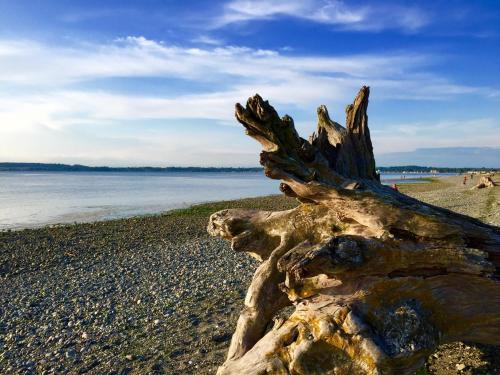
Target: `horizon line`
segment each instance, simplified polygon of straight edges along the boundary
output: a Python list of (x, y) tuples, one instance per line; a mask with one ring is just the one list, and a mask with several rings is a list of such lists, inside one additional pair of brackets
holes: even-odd
[[(149, 169), (156, 170), (181, 169), (192, 169), (205, 170), (210, 169), (229, 170), (233, 169), (238, 170), (260, 170), (264, 168), (261, 166), (198, 166), (194, 165), (188, 166), (149, 166), (145, 165), (139, 166), (113, 166), (99, 165), (71, 164), (55, 162), (50, 163), (40, 162), (4, 162), (0, 161), (0, 172), (3, 168), (16, 167), (23, 168), (21, 167), (29, 168), (44, 167), (48, 168), (52, 167), (67, 168), (82, 168), (86, 169), (129, 170)], [(392, 165), (376, 166), (377, 169), (384, 168), (406, 168), (410, 169), (414, 168), (431, 169), (439, 169), (462, 170), (466, 169), (471, 170), (496, 170), (500, 169), (500, 166), (496, 167), (474, 167), (466, 166), (456, 167), (434, 166), (411, 164), (407, 164), (403, 165)]]

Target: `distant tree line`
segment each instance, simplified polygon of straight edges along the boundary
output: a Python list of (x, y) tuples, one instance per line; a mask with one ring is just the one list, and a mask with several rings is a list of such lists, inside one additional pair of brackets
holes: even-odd
[(44, 171), (49, 172), (251, 172), (262, 171), (261, 167), (251, 168), (213, 167), (110, 167), (102, 166), (94, 167), (75, 164), (76, 165), (58, 164), (36, 163), (22, 163), (4, 162), (0, 164), (0, 171), (36, 171), (40, 172)]
[[(99, 166), (95, 167), (76, 164), (74, 165), (43, 163), (25, 163), (3, 162), (0, 165), (0, 171), (36, 171), (40, 172), (44, 171), (49, 172), (255, 172), (262, 171), (262, 167), (252, 167), (248, 168), (238, 167), (148, 167), (115, 167)], [(436, 172), (443, 173), (462, 173), (473, 170), (476, 171), (491, 171), (491, 168), (465, 168), (425, 167), (423, 166), (409, 165), (405, 166), (377, 167), (381, 173), (398, 173), (407, 172), (430, 173)]]
[(459, 168), (437, 167), (428, 167), (412, 165), (406, 166), (400, 166), (382, 167), (378, 167), (377, 170), (383, 173), (401, 173), (405, 172), (422, 173), (431, 173), (435, 172), (444, 173), (464, 173), (470, 171), (490, 171), (496, 169), (489, 168), (485, 168), (463, 167)]

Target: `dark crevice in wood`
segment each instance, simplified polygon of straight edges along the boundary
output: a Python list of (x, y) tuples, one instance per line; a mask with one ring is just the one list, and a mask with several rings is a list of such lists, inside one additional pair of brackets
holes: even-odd
[(392, 271), (386, 275), (390, 278), (405, 277), (420, 277), (424, 278), (436, 276), (441, 275), (448, 275), (446, 268), (407, 268), (405, 269), (399, 269)]

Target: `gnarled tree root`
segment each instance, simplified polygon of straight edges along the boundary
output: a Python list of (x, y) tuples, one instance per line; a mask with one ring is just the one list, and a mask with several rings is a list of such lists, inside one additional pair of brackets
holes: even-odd
[[(273, 107), (257, 95), (249, 99), (246, 107), (236, 105), (236, 117), (250, 135), (262, 144), (261, 162), (268, 177), (281, 180), (280, 191), (303, 202), (295, 209), (279, 212), (243, 210), (225, 210), (211, 215), (208, 232), (232, 241), (233, 250), (248, 252), (262, 261), (254, 276), (225, 363), (218, 369), (220, 374), (410, 374), (423, 365), (427, 356), (441, 343), (461, 340), (500, 345), (500, 229), (462, 215), (418, 201), (380, 184), (376, 170), (366, 113), (370, 89), (363, 87), (346, 111), (346, 129), (330, 119), (325, 106), (318, 108), (318, 131), (307, 141), (299, 137), (289, 116), (280, 119)], [(295, 304), (295, 311), (286, 321), (278, 321), (269, 330), (273, 317), (289, 304)]]

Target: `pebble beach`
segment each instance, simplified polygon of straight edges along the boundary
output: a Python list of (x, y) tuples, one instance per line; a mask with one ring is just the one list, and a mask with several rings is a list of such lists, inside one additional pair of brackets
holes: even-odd
[[(295, 200), (281, 196), (270, 196), (204, 204), (162, 214), (99, 222), (0, 232), (0, 374), (213, 374), (223, 361), (248, 286), (257, 263), (247, 255), (232, 252), (228, 243), (218, 238), (210, 238), (205, 229), (211, 213), (225, 208), (288, 209), (298, 205)], [(473, 190), (474, 181), (462, 184), (462, 176), (431, 179), (430, 183), (401, 185), (400, 190), (421, 200), (478, 218), (491, 224), (500, 225), (500, 186), (488, 189)], [(429, 358), (426, 369), (427, 374), (500, 374), (500, 347), (484, 346), (467, 343), (445, 344)]]

